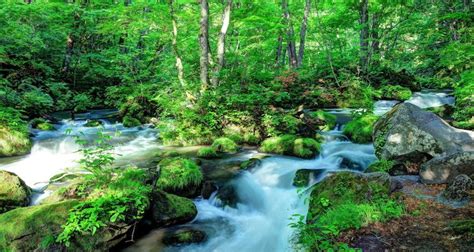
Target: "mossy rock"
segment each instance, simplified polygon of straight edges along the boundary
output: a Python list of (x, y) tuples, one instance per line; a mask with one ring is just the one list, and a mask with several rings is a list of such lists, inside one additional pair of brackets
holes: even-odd
[(122, 121), (123, 122), (123, 126), (128, 127), (136, 127), (141, 125), (142, 124), (141, 121), (133, 117), (129, 116), (125, 116)]
[(152, 207), (152, 213), (153, 221), (155, 225), (164, 226), (168, 226), (182, 224), (192, 221), (196, 217), (197, 213), (197, 209), (193, 201), (187, 198), (186, 198), (171, 194), (159, 190), (154, 193), (153, 198), (154, 205)]
[(320, 150), (320, 143), (316, 140), (312, 138), (301, 138), (294, 135), (281, 135), (283, 136), (273, 137), (269, 138), (263, 141), (259, 149), (261, 152), (293, 156), (304, 158), (312, 158), (318, 154)]
[(336, 125), (337, 117), (334, 115), (330, 113), (326, 112), (322, 110), (318, 110), (316, 111), (311, 113), (311, 116), (316, 118), (322, 121), (324, 125), (320, 125), (319, 128), (320, 130), (324, 131), (328, 131), (334, 129)]
[[(0, 251), (33, 251), (37, 250), (42, 251), (61, 251), (61, 246), (55, 243), (55, 239), (62, 230), (61, 226), (65, 224), (69, 215), (69, 210), (79, 202), (74, 201), (65, 201), (53, 204), (41, 205), (16, 209), (0, 215)], [(72, 249), (71, 251), (76, 251)]]
[(250, 159), (245, 161), (240, 164), (240, 168), (244, 170), (249, 170), (254, 168), (260, 165), (262, 161), (258, 158), (250, 158)]
[(376, 172), (390, 172), (394, 166), (395, 164), (395, 162), (389, 160), (381, 159), (383, 160), (378, 160), (369, 165), (365, 172), (367, 173)]
[(332, 174), (319, 183), (314, 185), (310, 198), (310, 208), (309, 213), (311, 217), (310, 219), (324, 212), (327, 206), (321, 203), (321, 199), (327, 199), (329, 204), (334, 207), (345, 202), (359, 203), (368, 201), (372, 199), (383, 197), (389, 194), (391, 185), (390, 174), (377, 172), (379, 173), (362, 174), (350, 172), (339, 172)]
[(219, 153), (212, 147), (203, 147), (198, 150), (197, 155), (198, 157), (203, 158), (209, 159), (216, 158), (220, 157)]
[(427, 110), (434, 113), (440, 117), (444, 119), (450, 119), (452, 116), (454, 112), (455, 108), (454, 106), (447, 104), (444, 105), (436, 107), (432, 107), (425, 109)]
[(229, 153), (234, 153), (238, 151), (238, 146), (232, 139), (224, 137), (222, 137), (214, 140), (211, 146), (212, 148), (218, 152)]
[(372, 142), (372, 137), (373, 127), (375, 123), (379, 117), (372, 114), (367, 114), (355, 118), (351, 121), (344, 127), (343, 132), (349, 139), (356, 143), (364, 144)]
[(183, 228), (177, 230), (169, 231), (165, 232), (163, 239), (163, 243), (168, 246), (173, 245), (184, 245), (203, 242), (206, 238), (206, 233), (200, 230), (188, 228)]
[(189, 197), (193, 197), (197, 195), (203, 180), (203, 175), (201, 171), (199, 166), (192, 160), (180, 157), (173, 158), (165, 158), (158, 164), (160, 169), (160, 175), (157, 181), (157, 186), (164, 191), (182, 196)]
[(397, 85), (385, 85), (380, 89), (378, 90), (382, 99), (394, 100), (403, 101), (410, 99), (412, 95), (412, 93), (410, 89), (406, 87), (404, 87)]
[(25, 183), (22, 179), (15, 174), (7, 171), (0, 171), (0, 213), (2, 213), (18, 207), (27, 206), (30, 201), (31, 191), (29, 187)]
[(0, 126), (0, 157), (5, 157), (23, 155), (29, 153), (32, 147), (32, 143), (27, 133), (9, 129), (8, 128), (4, 128)]
[(41, 130), (46, 131), (51, 131), (55, 130), (55, 127), (48, 121), (42, 118), (36, 118), (31, 121), (31, 124), (32, 128)]
[(103, 123), (102, 121), (98, 120), (87, 120), (85, 124), (84, 123), (84, 127), (98, 127), (102, 125)]
[(293, 180), (293, 185), (296, 187), (304, 187), (308, 186), (311, 179), (312, 178), (316, 178), (322, 174), (325, 170), (323, 169), (300, 169), (296, 171), (295, 176)]

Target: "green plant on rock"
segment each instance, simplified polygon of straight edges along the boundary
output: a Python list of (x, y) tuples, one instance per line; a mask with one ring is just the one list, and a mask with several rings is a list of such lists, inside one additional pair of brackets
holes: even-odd
[(319, 127), (320, 130), (327, 131), (334, 129), (334, 128), (336, 125), (336, 116), (322, 110), (318, 110), (316, 111), (311, 113), (311, 115), (315, 118), (324, 122), (324, 124)]
[(385, 85), (383, 86), (378, 91), (378, 96), (383, 99), (395, 100), (404, 101), (410, 99), (412, 95), (412, 93), (410, 89), (406, 87), (404, 87), (397, 85)]
[(366, 171), (367, 172), (389, 172), (395, 164), (394, 161), (383, 159), (376, 161), (369, 165), (369, 166)]
[(320, 143), (314, 139), (310, 138), (300, 138), (296, 136), (292, 135), (281, 135), (283, 136), (269, 138), (263, 141), (259, 149), (259, 150), (263, 152), (284, 155), (288, 155), (300, 157), (305, 158), (310, 158), (315, 156), (319, 152), (320, 148)]
[(211, 147), (218, 152), (223, 152), (232, 153), (237, 152), (238, 148), (238, 145), (231, 139), (224, 137), (220, 137), (222, 138), (218, 138), (212, 143)]
[(126, 127), (136, 127), (141, 125), (142, 123), (137, 119), (128, 115), (123, 118), (123, 125)]
[(22, 118), (21, 113), (17, 110), (9, 107), (5, 107), (0, 104), (0, 157), (5, 156), (9, 156), (22, 155), (27, 153), (30, 151), (32, 144), (29, 138), (28, 132), (28, 128), (26, 122)]
[(357, 116), (344, 127), (343, 132), (346, 135), (355, 143), (368, 143), (372, 142), (372, 138), (373, 126), (379, 117), (372, 114), (367, 114), (363, 115)]
[(166, 158), (162, 160), (159, 164), (160, 168), (160, 176), (157, 181), (157, 186), (162, 189), (166, 191), (177, 191), (185, 189), (189, 187), (195, 187), (201, 184), (203, 179), (203, 175), (201, 171), (199, 166), (193, 161), (189, 159), (178, 157), (173, 158)]
[(213, 147), (203, 147), (199, 149), (197, 153), (197, 156), (201, 158), (216, 158), (220, 156)]

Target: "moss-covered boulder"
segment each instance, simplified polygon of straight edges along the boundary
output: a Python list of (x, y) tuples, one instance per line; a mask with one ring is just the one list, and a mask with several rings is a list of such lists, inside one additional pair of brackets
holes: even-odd
[(206, 233), (203, 231), (195, 229), (187, 228), (180, 228), (182, 229), (173, 230), (165, 232), (163, 239), (163, 243), (166, 245), (184, 245), (203, 242), (206, 238)]
[(383, 160), (378, 160), (369, 165), (365, 172), (367, 173), (376, 172), (387, 172), (391, 171), (394, 165), (394, 162), (389, 160), (381, 159)]
[(15, 174), (10, 172), (4, 171), (0, 171), (0, 213), (2, 213), (18, 207), (27, 206), (30, 201), (31, 189), (25, 184), (23, 180)]
[(229, 153), (233, 153), (237, 152), (238, 148), (238, 146), (232, 139), (224, 137), (219, 138), (215, 139), (211, 146), (215, 151), (220, 152)]
[(161, 161), (158, 165), (160, 170), (160, 174), (157, 182), (157, 186), (164, 191), (186, 197), (193, 197), (198, 195), (203, 179), (203, 175), (199, 167), (193, 160), (185, 158), (179, 157), (172, 158), (166, 158)]
[(240, 165), (240, 168), (244, 170), (249, 170), (254, 168), (258, 166), (262, 163), (261, 159), (257, 158), (251, 158), (247, 160), (242, 162)]
[(136, 127), (141, 125), (142, 124), (141, 121), (133, 117), (129, 116), (125, 116), (122, 120), (123, 126), (128, 127)]
[(32, 143), (29, 137), (27, 132), (19, 131), (7, 128), (3, 128), (0, 124), (0, 157), (17, 156), (26, 154), (30, 152), (32, 145)]
[(295, 176), (293, 180), (293, 185), (296, 187), (305, 187), (309, 185), (310, 181), (312, 178), (314, 179), (320, 176), (326, 170), (322, 169), (300, 169), (296, 171)]
[(372, 138), (373, 126), (379, 117), (372, 114), (364, 114), (366, 115), (359, 116), (355, 118), (351, 121), (344, 127), (343, 132), (350, 140), (356, 143), (362, 143), (360, 144), (368, 143), (372, 142)]
[(198, 150), (197, 155), (198, 157), (203, 158), (209, 159), (216, 158), (220, 157), (219, 153), (217, 153), (217, 152), (213, 147), (207, 146), (208, 147), (203, 147)]
[(404, 101), (410, 99), (412, 95), (412, 93), (410, 89), (406, 87), (403, 87), (399, 85), (384, 85), (383, 87), (378, 90), (380, 98), (384, 99), (393, 100)]
[(55, 128), (53, 124), (49, 121), (42, 118), (35, 118), (37, 119), (33, 119), (30, 123), (32, 128), (37, 129), (44, 131), (51, 131), (55, 130)]
[(84, 123), (84, 127), (98, 127), (102, 125), (103, 123), (102, 121), (93, 119), (91, 120), (87, 120), (85, 124)]
[(151, 208), (152, 222), (153, 220), (154, 225), (161, 226), (168, 226), (186, 223), (192, 221), (196, 217), (197, 213), (197, 209), (192, 200), (182, 197), (171, 194), (161, 191), (156, 191), (153, 196), (153, 201), (154, 203)]
[(283, 136), (273, 137), (269, 138), (263, 141), (259, 149), (261, 152), (277, 154), (294, 156), (304, 158), (313, 158), (319, 153), (320, 149), (320, 143), (316, 140), (312, 138), (302, 138), (292, 135), (281, 135)]
[(79, 202), (76, 201), (66, 201), (58, 203), (21, 208), (16, 209), (0, 215), (0, 251), (61, 251), (61, 245), (55, 244), (56, 237), (62, 230), (61, 225), (65, 224), (69, 214), (69, 210)]

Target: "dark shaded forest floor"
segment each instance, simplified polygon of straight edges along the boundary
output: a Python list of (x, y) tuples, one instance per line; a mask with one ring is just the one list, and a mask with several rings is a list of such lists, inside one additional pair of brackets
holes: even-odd
[[(347, 243), (351, 246), (360, 248), (365, 251), (398, 250), (424, 250), (447, 251), (472, 251), (474, 247), (474, 203), (470, 201), (463, 204), (454, 205), (448, 202), (443, 202), (438, 195), (446, 188), (442, 185), (425, 185), (409, 180), (402, 181), (403, 187), (399, 192), (406, 206), (409, 215), (383, 223), (375, 223), (357, 230), (350, 230), (342, 233), (339, 238), (339, 241)], [(473, 193), (471, 190), (471, 197)]]

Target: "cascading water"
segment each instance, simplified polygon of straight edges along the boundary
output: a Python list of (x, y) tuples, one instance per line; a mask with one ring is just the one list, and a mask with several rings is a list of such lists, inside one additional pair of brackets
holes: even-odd
[[(77, 168), (77, 161), (82, 157), (78, 151), (80, 147), (72, 136), (82, 133), (82, 137), (89, 140), (93, 140), (99, 129), (98, 127), (91, 128), (83, 126), (87, 120), (80, 120), (74, 121), (66, 119), (55, 125), (56, 131), (46, 131), (32, 130), (35, 135), (33, 139), (34, 143), (30, 154), (19, 158), (12, 158), (0, 159), (0, 169), (10, 171), (16, 174), (26, 182), (36, 193), (33, 194), (32, 204), (36, 204), (50, 193), (48, 190), (42, 192), (44, 188), (48, 183), (51, 177), (57, 174)], [(126, 128), (121, 124), (116, 123), (114, 124), (110, 123), (106, 120), (101, 120), (103, 125), (100, 129), (106, 133), (117, 135), (113, 138), (114, 152), (118, 155), (116, 160), (118, 164), (125, 165), (138, 162), (149, 157), (151, 153), (155, 153), (153, 150), (160, 148), (156, 138), (157, 131), (147, 126), (130, 128)], [(100, 117), (102, 111), (95, 111), (90, 113), (94, 119)], [(107, 109), (105, 113), (111, 113)]]

